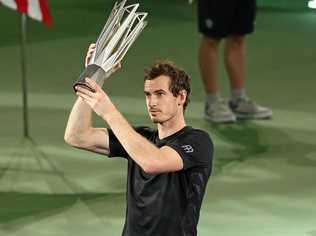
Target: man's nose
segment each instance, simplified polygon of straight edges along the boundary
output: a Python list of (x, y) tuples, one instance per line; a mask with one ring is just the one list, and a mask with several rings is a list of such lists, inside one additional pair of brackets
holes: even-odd
[(157, 100), (153, 95), (151, 98), (150, 96), (148, 103), (150, 107), (154, 107), (157, 106)]
[(158, 103), (157, 104), (157, 99), (152, 99), (150, 102), (149, 106), (152, 107), (156, 107)]

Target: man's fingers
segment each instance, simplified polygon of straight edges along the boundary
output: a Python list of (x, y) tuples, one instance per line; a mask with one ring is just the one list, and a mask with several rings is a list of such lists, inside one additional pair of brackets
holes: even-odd
[(89, 48), (88, 49), (88, 54), (94, 53), (92, 52), (95, 51), (96, 47), (96, 45), (94, 44), (90, 44)]
[(93, 97), (94, 96), (94, 92), (93, 92), (88, 88), (78, 85), (75, 87), (76, 91), (81, 91), (79, 92), (87, 95), (90, 97)]
[(121, 68), (122, 66), (121, 62), (118, 62), (114, 67), (113, 69), (117, 69), (116, 70)]
[(89, 54), (93, 54), (94, 50), (95, 52), (95, 47), (91, 47), (93, 48), (89, 48), (88, 53)]
[(76, 95), (80, 97), (86, 102), (89, 104), (91, 104), (93, 100), (87, 95), (79, 91), (78, 92), (77, 90)]
[(93, 49), (97, 46), (96, 45), (95, 43), (91, 43), (89, 46), (89, 50), (92, 49)]
[(119, 62), (113, 67), (112, 72), (113, 73), (114, 73), (120, 69), (121, 69), (122, 65), (121, 66), (121, 62)]
[(121, 62), (117, 62), (112, 69), (108, 72), (107, 73), (107, 77), (109, 77), (121, 68)]
[(85, 66), (86, 68), (89, 64), (93, 54), (96, 48), (96, 44), (92, 43), (94, 44), (91, 44), (89, 45), (87, 54), (85, 60)]
[(87, 77), (86, 76), (86, 80), (85, 78), (86, 82), (90, 85), (90, 87), (96, 91), (99, 91), (100, 90), (100, 86), (96, 83), (97, 82), (93, 80)]

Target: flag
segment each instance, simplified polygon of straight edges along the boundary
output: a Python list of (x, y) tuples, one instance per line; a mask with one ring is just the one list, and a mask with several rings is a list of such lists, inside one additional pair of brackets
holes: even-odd
[(36, 20), (43, 22), (45, 25), (50, 26), (52, 25), (52, 19), (50, 14), (47, 0), (0, 0), (0, 4), (1, 4), (19, 12), (27, 14), (30, 17)]

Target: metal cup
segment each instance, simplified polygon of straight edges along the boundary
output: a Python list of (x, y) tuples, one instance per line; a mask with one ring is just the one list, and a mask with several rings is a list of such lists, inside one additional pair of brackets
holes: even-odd
[(125, 6), (127, 0), (124, 0), (119, 3), (116, 2), (107, 21), (102, 30), (96, 42), (96, 47), (89, 64), (74, 83), (73, 87), (76, 92), (75, 86), (82, 86), (94, 91), (84, 79), (88, 77), (96, 81), (101, 87), (105, 80), (110, 77), (116, 66), (121, 63), (126, 53), (147, 24), (145, 20), (147, 13), (143, 12), (136, 12), (140, 4), (134, 4)]

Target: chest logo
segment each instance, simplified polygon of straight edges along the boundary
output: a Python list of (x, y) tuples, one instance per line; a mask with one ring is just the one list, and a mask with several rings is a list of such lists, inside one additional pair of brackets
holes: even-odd
[(186, 153), (190, 153), (194, 152), (194, 150), (192, 146), (190, 145), (185, 145), (181, 146)]

